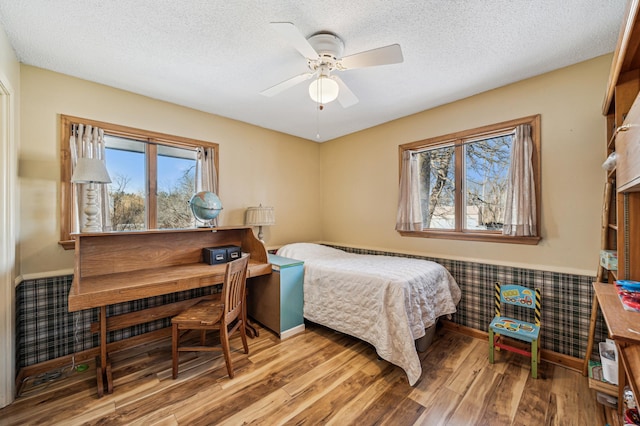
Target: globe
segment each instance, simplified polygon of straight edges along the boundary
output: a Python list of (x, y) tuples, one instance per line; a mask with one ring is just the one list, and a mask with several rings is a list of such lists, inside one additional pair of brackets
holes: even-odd
[(197, 193), (190, 199), (189, 204), (190, 208), (196, 219), (202, 222), (208, 222), (216, 218), (219, 214), (223, 207), (220, 199), (215, 193), (207, 191), (202, 191)]

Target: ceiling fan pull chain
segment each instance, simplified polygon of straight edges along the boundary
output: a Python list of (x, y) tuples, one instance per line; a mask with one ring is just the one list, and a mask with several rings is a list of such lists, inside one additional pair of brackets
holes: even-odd
[[(318, 102), (316, 106), (316, 122), (317, 132), (316, 137), (319, 141), (320, 139), (319, 126), (319, 114), (321, 110), (323, 110), (324, 107), (321, 102)], [(318, 82), (320, 83), (316, 86), (317, 94), (317, 100), (321, 100), (322, 86), (321, 88), (322, 82)]]
[(320, 138), (319, 127), (319, 113), (322, 107), (322, 105), (320, 104), (316, 106), (316, 126), (317, 132), (316, 137), (319, 141)]

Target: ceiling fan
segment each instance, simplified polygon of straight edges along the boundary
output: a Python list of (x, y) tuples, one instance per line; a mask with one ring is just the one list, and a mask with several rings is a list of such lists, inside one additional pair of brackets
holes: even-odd
[(269, 24), (300, 53), (305, 57), (310, 71), (293, 77), (260, 92), (263, 96), (272, 97), (302, 82), (314, 78), (309, 87), (309, 93), (312, 99), (319, 104), (322, 110), (323, 105), (337, 99), (344, 109), (358, 103), (358, 99), (335, 72), (380, 65), (399, 63), (403, 62), (402, 50), (399, 44), (394, 44), (366, 51), (343, 57), (344, 43), (337, 35), (324, 31), (316, 33), (306, 39), (293, 23), (286, 22), (273, 22)]

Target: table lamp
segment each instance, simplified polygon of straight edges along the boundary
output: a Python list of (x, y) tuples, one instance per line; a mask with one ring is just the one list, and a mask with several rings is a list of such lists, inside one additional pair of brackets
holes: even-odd
[(257, 207), (249, 207), (246, 212), (245, 219), (245, 224), (252, 226), (259, 226), (258, 239), (264, 243), (263, 237), (262, 226), (267, 226), (276, 224), (275, 223), (274, 207), (266, 207), (261, 205)]
[(80, 232), (102, 232), (100, 224), (95, 218), (99, 212), (98, 205), (96, 202), (96, 191), (95, 184), (112, 183), (103, 160), (95, 158), (90, 158), (80, 157), (77, 162), (71, 180), (72, 183), (81, 184), (87, 184), (85, 188), (86, 198), (86, 202), (84, 212), (86, 216), (86, 220)]

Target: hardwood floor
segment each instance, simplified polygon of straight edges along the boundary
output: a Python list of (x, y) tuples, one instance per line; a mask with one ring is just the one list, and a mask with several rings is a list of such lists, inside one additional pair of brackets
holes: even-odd
[(281, 342), (269, 331), (261, 329), (260, 337), (249, 340), (250, 355), (242, 353), (239, 338), (231, 340), (236, 378), (229, 380), (221, 353), (182, 354), (178, 380), (171, 379), (171, 347), (169, 338), (112, 355), (115, 392), (97, 399), (94, 364), (82, 373), (68, 368), (58, 379), (38, 384), (43, 378), (33, 378), (26, 382), (22, 393), (13, 404), (0, 410), (0, 424), (14, 425), (35, 424), (101, 424), (154, 425), (243, 424), (414, 425), (612, 425), (621, 424), (615, 414), (596, 402), (594, 393), (580, 373), (544, 362), (539, 366), (539, 380), (531, 379), (528, 360), (512, 353), (498, 352), (495, 365), (488, 364), (487, 342), (451, 331), (439, 330), (431, 347), (422, 355), (423, 377), (411, 388), (402, 369), (377, 358), (372, 346), (358, 340), (313, 324), (307, 324), (307, 331)]

